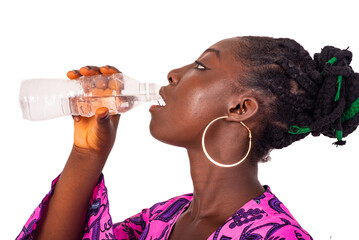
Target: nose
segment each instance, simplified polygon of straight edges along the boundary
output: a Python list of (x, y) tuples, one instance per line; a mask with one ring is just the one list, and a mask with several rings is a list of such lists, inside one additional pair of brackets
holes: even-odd
[(173, 69), (175, 70), (172, 70), (168, 73), (167, 78), (170, 85), (175, 85), (173, 86), (177, 85), (180, 79), (179, 73), (178, 69)]

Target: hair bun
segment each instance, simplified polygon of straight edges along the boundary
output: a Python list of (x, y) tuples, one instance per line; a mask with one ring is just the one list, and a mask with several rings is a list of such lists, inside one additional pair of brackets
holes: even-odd
[(349, 66), (352, 60), (352, 53), (347, 49), (342, 50), (338, 48), (331, 46), (325, 46), (321, 51), (321, 53), (318, 53), (314, 54), (314, 60), (316, 63), (319, 70), (319, 72), (324, 72), (325, 68), (331, 65), (329, 61), (334, 58), (336, 59), (335, 61), (335, 65), (338, 66)]
[(256, 151), (260, 153), (266, 153), (271, 149), (279, 149), (287, 146), (311, 134), (315, 136), (324, 135), (328, 137), (337, 139), (336, 145), (344, 145), (343, 139), (354, 131), (359, 126), (359, 74), (354, 72), (350, 65), (352, 58), (352, 53), (347, 49), (343, 50), (330, 46), (324, 47), (321, 52), (314, 55), (314, 61), (309, 53), (302, 46), (292, 39), (248, 36), (239, 38), (235, 57), (245, 68), (245, 75), (239, 82), (244, 88), (253, 89), (259, 100), (266, 117), (263, 121), (262, 129), (258, 130), (258, 135), (253, 144)]
[(317, 136), (321, 133), (326, 136), (330, 137), (337, 138), (336, 145), (343, 145), (346, 143), (341, 139), (351, 133), (358, 126), (358, 120), (348, 122), (343, 120), (343, 112), (350, 108), (354, 101), (359, 97), (358, 78), (350, 66), (352, 59), (352, 54), (348, 49), (342, 50), (331, 46), (327, 46), (322, 49), (321, 53), (317, 53), (313, 56), (318, 69), (322, 76), (322, 81), (314, 111), (314, 119), (315, 119), (313, 135)]

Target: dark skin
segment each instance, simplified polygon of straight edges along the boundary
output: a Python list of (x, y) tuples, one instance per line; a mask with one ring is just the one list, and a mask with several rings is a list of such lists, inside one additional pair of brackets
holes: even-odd
[[(193, 186), (193, 199), (189, 207), (179, 218), (171, 232), (170, 240), (206, 239), (242, 206), (250, 200), (262, 194), (264, 190), (257, 177), (258, 168), (255, 160), (250, 160), (251, 155), (240, 165), (230, 168), (221, 168), (209, 162), (202, 150), (201, 142), (202, 134), (207, 124), (214, 119), (221, 116), (229, 116), (214, 123), (208, 131), (205, 140), (208, 153), (219, 162), (225, 164), (232, 164), (243, 158), (248, 149), (248, 131), (239, 122), (244, 122), (252, 131), (258, 128), (262, 117), (259, 111), (259, 105), (251, 90), (241, 89), (240, 93), (233, 91), (233, 84), (238, 84), (238, 78), (242, 73), (242, 66), (234, 59), (233, 50), (238, 39), (227, 39), (213, 45), (210, 50), (204, 52), (198, 59), (198, 63), (193, 63), (171, 71), (168, 75), (169, 84), (160, 91), (167, 105), (150, 109), (152, 117), (150, 128), (151, 134), (157, 139), (165, 143), (186, 148), (189, 156)], [(109, 116), (106, 108), (99, 108), (93, 118), (74, 117), (75, 123), (75, 135), (74, 146), (38, 229), (38, 239), (80, 239), (82, 235), (82, 230), (89, 198), (114, 144), (119, 116)], [(99, 74), (118, 70), (112, 67), (92, 67), (69, 72), (69, 78), (74, 79), (82, 75)]]
[(203, 131), (207, 124), (217, 117), (228, 116), (226, 120), (220, 120), (213, 124), (207, 133), (205, 141), (207, 149), (211, 157), (224, 164), (232, 164), (243, 158), (248, 148), (248, 132), (239, 122), (243, 121), (252, 131), (257, 128), (261, 117), (258, 111), (258, 103), (251, 90), (243, 90), (241, 94), (232, 92), (233, 86), (242, 72), (242, 66), (234, 59), (233, 50), (236, 39), (227, 39), (214, 45), (209, 49), (216, 49), (206, 51), (197, 59), (200, 64), (194, 63), (171, 71), (168, 75), (169, 85), (163, 88), (162, 92), (166, 103), (166, 107), (151, 111), (152, 119), (150, 127), (152, 135), (159, 140), (177, 146), (185, 147), (188, 153), (191, 169), (191, 175), (194, 187), (192, 204), (180, 217), (171, 232), (170, 240), (206, 239), (242, 206), (250, 200), (262, 194), (264, 190), (257, 177), (257, 164), (247, 160), (234, 168), (221, 168), (208, 161), (202, 150), (201, 141)]
[[(116, 132), (120, 116), (118, 115), (109, 116), (107, 108), (101, 108), (96, 111), (95, 117), (87, 118), (78, 116), (74, 117), (74, 142), (72, 150), (54, 191), (53, 195), (46, 208), (35, 233), (35, 239), (81, 239), (87, 209), (92, 190), (96, 184), (115, 141)], [(116, 68), (109, 66), (99, 67), (88, 66), (80, 69), (79, 71), (75, 70), (68, 72), (67, 76), (71, 79), (75, 79), (83, 75), (87, 76), (99, 74), (109, 74), (119, 72)]]

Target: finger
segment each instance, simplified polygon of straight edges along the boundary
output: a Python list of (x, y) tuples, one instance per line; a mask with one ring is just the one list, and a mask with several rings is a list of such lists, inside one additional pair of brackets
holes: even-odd
[(85, 76), (98, 75), (100, 74), (100, 68), (95, 66), (86, 66), (81, 68), (80, 68), (79, 72), (81, 72), (79, 73)]
[(95, 116), (97, 121), (100, 125), (105, 124), (107, 124), (109, 122), (110, 118), (110, 116), (108, 108), (104, 107), (103, 107), (96, 109)]
[(115, 129), (117, 129), (118, 123), (121, 115), (120, 114), (110, 115), (108, 108), (104, 107), (100, 107), (102, 108), (98, 108), (95, 113), (96, 121), (97, 119), (98, 124), (103, 126), (109, 124), (111, 121), (114, 125)]
[(67, 72), (67, 77), (72, 80), (72, 79), (76, 79), (82, 76), (78, 70), (74, 70)]
[(100, 72), (103, 74), (109, 74), (120, 73), (120, 71), (116, 68), (112, 66), (108, 65), (104, 66), (103, 65), (100, 69)]

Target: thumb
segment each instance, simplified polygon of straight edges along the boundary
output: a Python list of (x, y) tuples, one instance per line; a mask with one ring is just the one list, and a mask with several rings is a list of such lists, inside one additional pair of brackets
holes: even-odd
[(95, 117), (98, 124), (99, 125), (101, 126), (106, 125), (110, 123), (110, 116), (108, 108), (104, 107), (100, 107), (102, 108), (97, 109), (95, 113)]

